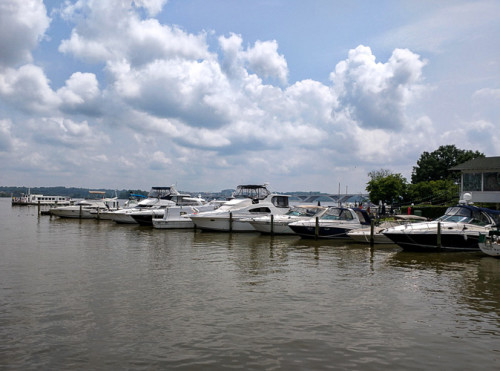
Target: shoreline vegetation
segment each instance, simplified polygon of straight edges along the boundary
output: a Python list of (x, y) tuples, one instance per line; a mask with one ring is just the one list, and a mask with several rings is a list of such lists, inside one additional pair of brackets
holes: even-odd
[[(76, 199), (83, 198), (87, 198), (90, 190), (97, 191), (105, 191), (105, 197), (114, 197), (115, 195), (120, 199), (128, 199), (131, 194), (137, 194), (147, 196), (149, 190), (131, 189), (124, 189), (118, 190), (101, 188), (95, 189), (72, 187), (57, 186), (53, 187), (0, 186), (0, 197), (5, 198), (18, 197), (29, 192), (32, 194), (41, 194), (45, 196), (67, 196)], [(194, 195), (200, 195), (206, 199), (216, 199), (227, 198), (233, 193), (234, 189), (225, 189), (218, 192), (189, 191), (179, 190), (182, 193), (188, 193)], [(275, 193), (287, 194), (293, 196), (304, 196), (321, 195), (328, 196), (333, 194), (317, 191), (296, 191), (292, 192), (277, 192)]]

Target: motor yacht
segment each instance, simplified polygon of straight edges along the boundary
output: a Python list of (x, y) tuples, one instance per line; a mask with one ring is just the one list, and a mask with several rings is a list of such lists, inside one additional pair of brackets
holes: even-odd
[(310, 219), (311, 217), (320, 216), (327, 210), (327, 207), (312, 205), (298, 205), (296, 206), (292, 206), (284, 215), (268, 215), (259, 217), (249, 218), (249, 222), (253, 227), (256, 230), (264, 234), (296, 234), (288, 225), (293, 222)]
[(382, 233), (405, 250), (418, 251), (478, 251), (479, 247), (478, 243), (480, 234), (488, 234), (490, 230), (498, 224), (500, 212), (465, 204), (459, 204), (459, 205), (448, 208), (444, 215), (433, 221), (409, 224), (390, 228), (386, 230)]
[(382, 233), (387, 229), (396, 226), (404, 225), (411, 223), (426, 221), (428, 219), (422, 216), (410, 215), (395, 215), (383, 221), (379, 225), (374, 225), (373, 232), (373, 237), (371, 234), (371, 226), (369, 226), (358, 229), (353, 230), (347, 233), (350, 238), (355, 241), (361, 243), (371, 243), (370, 239), (373, 238), (373, 243), (380, 244), (391, 244), (394, 242)]
[(121, 209), (114, 212), (110, 215), (111, 220), (119, 224), (137, 224), (138, 222), (132, 216), (133, 213), (142, 212), (147, 215), (152, 213), (153, 210), (160, 210), (168, 206), (175, 205), (175, 202), (171, 201), (172, 197), (179, 194), (173, 185), (168, 187), (152, 187), (146, 198), (138, 202), (134, 207)]
[(153, 227), (159, 229), (191, 229), (196, 226), (189, 216), (200, 213), (214, 210), (220, 207), (222, 203), (215, 201), (207, 202), (200, 197), (180, 197), (179, 201), (174, 205), (169, 206), (153, 214), (152, 223)]
[(49, 209), (49, 214), (52, 215), (64, 218), (95, 219), (101, 212), (117, 209), (118, 202), (117, 197), (109, 198), (104, 198), (105, 192), (103, 191), (89, 191), (90, 194), (101, 196), (103, 198), (95, 199), (87, 199), (81, 200), (70, 206), (54, 207)]
[(320, 216), (294, 222), (288, 225), (294, 232), (302, 237), (308, 238), (337, 239), (348, 238), (347, 233), (352, 230), (361, 228), (370, 224), (371, 220), (366, 210), (357, 208), (341, 207), (331, 206)]
[(195, 214), (190, 216), (191, 220), (195, 223), (196, 227), (205, 230), (233, 232), (256, 232), (255, 228), (250, 224), (249, 219), (250, 218), (272, 214), (277, 215), (285, 214), (289, 209), (289, 195), (271, 193), (268, 188), (268, 184), (262, 185), (239, 185), (233, 194), (232, 199), (229, 200), (216, 210)]

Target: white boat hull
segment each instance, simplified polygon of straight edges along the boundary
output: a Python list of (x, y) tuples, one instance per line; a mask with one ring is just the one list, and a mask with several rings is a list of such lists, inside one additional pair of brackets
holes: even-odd
[[(371, 235), (371, 229), (364, 229), (352, 230), (346, 234), (353, 240), (360, 243), (370, 243)], [(373, 243), (380, 244), (393, 244), (394, 242), (382, 233), (385, 228), (380, 228), (374, 230), (373, 239)]]
[(81, 211), (79, 207), (62, 207), (60, 208), (56, 208), (50, 209), (50, 214), (56, 216), (64, 218), (68, 218), (89, 219), (93, 219), (97, 218), (90, 212), (93, 210), (82, 208)]
[(252, 226), (248, 220), (243, 220), (248, 218), (248, 216), (241, 218), (234, 217), (230, 219), (227, 215), (221, 216), (196, 216), (192, 215), (191, 220), (193, 221), (197, 228), (204, 230), (216, 231), (233, 232), (256, 232), (255, 228)]
[(157, 229), (194, 229), (195, 225), (193, 221), (189, 218), (185, 218), (174, 220), (175, 219), (167, 220), (154, 218), (152, 221), (153, 223), (153, 227)]
[(250, 223), (254, 228), (256, 230), (261, 233), (266, 234), (288, 234), (292, 235), (296, 234), (288, 227), (288, 222), (274, 222), (271, 227), (271, 222), (251, 221)]
[(493, 235), (488, 236), (482, 235), (480, 236), (478, 245), (479, 245), (480, 250), (487, 255), (500, 258), (500, 238), (496, 233)]

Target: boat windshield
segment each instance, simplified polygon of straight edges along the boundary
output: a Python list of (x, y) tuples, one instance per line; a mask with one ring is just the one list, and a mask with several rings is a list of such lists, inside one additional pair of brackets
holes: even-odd
[(262, 200), (272, 193), (263, 185), (239, 185), (233, 195), (234, 198), (248, 198)]
[(441, 221), (472, 224), (481, 225), (486, 225), (491, 224), (491, 221), (485, 214), (478, 210), (471, 209), (464, 207), (450, 207), (446, 210), (445, 215), (438, 218), (437, 221)]
[(327, 220), (350, 220), (354, 219), (353, 215), (352, 214), (348, 209), (334, 208), (329, 208), (320, 218), (320, 219)]
[(295, 206), (290, 209), (285, 215), (294, 216), (300, 216), (311, 217), (316, 215), (322, 209), (315, 207), (317, 208), (309, 208), (305, 207)]

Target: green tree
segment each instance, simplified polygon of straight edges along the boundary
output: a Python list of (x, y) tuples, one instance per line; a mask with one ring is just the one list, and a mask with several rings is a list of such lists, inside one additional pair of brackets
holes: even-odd
[(426, 203), (437, 205), (438, 204), (446, 204), (456, 202), (458, 198), (459, 186), (452, 180), (448, 179), (446, 180), (439, 180), (424, 182), (420, 182), (416, 184), (410, 184), (408, 187), (408, 199), (415, 204)]
[(397, 201), (405, 197), (407, 185), (407, 180), (400, 174), (393, 174), (390, 170), (384, 169), (379, 169), (381, 170), (372, 171), (368, 173), (370, 180), (367, 184), (366, 190), (369, 192), (370, 200), (374, 203), (379, 203), (379, 201), (390, 203)]
[(411, 178), (412, 184), (435, 180), (439, 180), (454, 179), (458, 177), (458, 173), (448, 170), (452, 167), (475, 158), (485, 157), (485, 155), (477, 151), (465, 150), (457, 149), (455, 145), (443, 145), (436, 150), (430, 153), (424, 151), (417, 162), (417, 166), (413, 167), (413, 170)]

